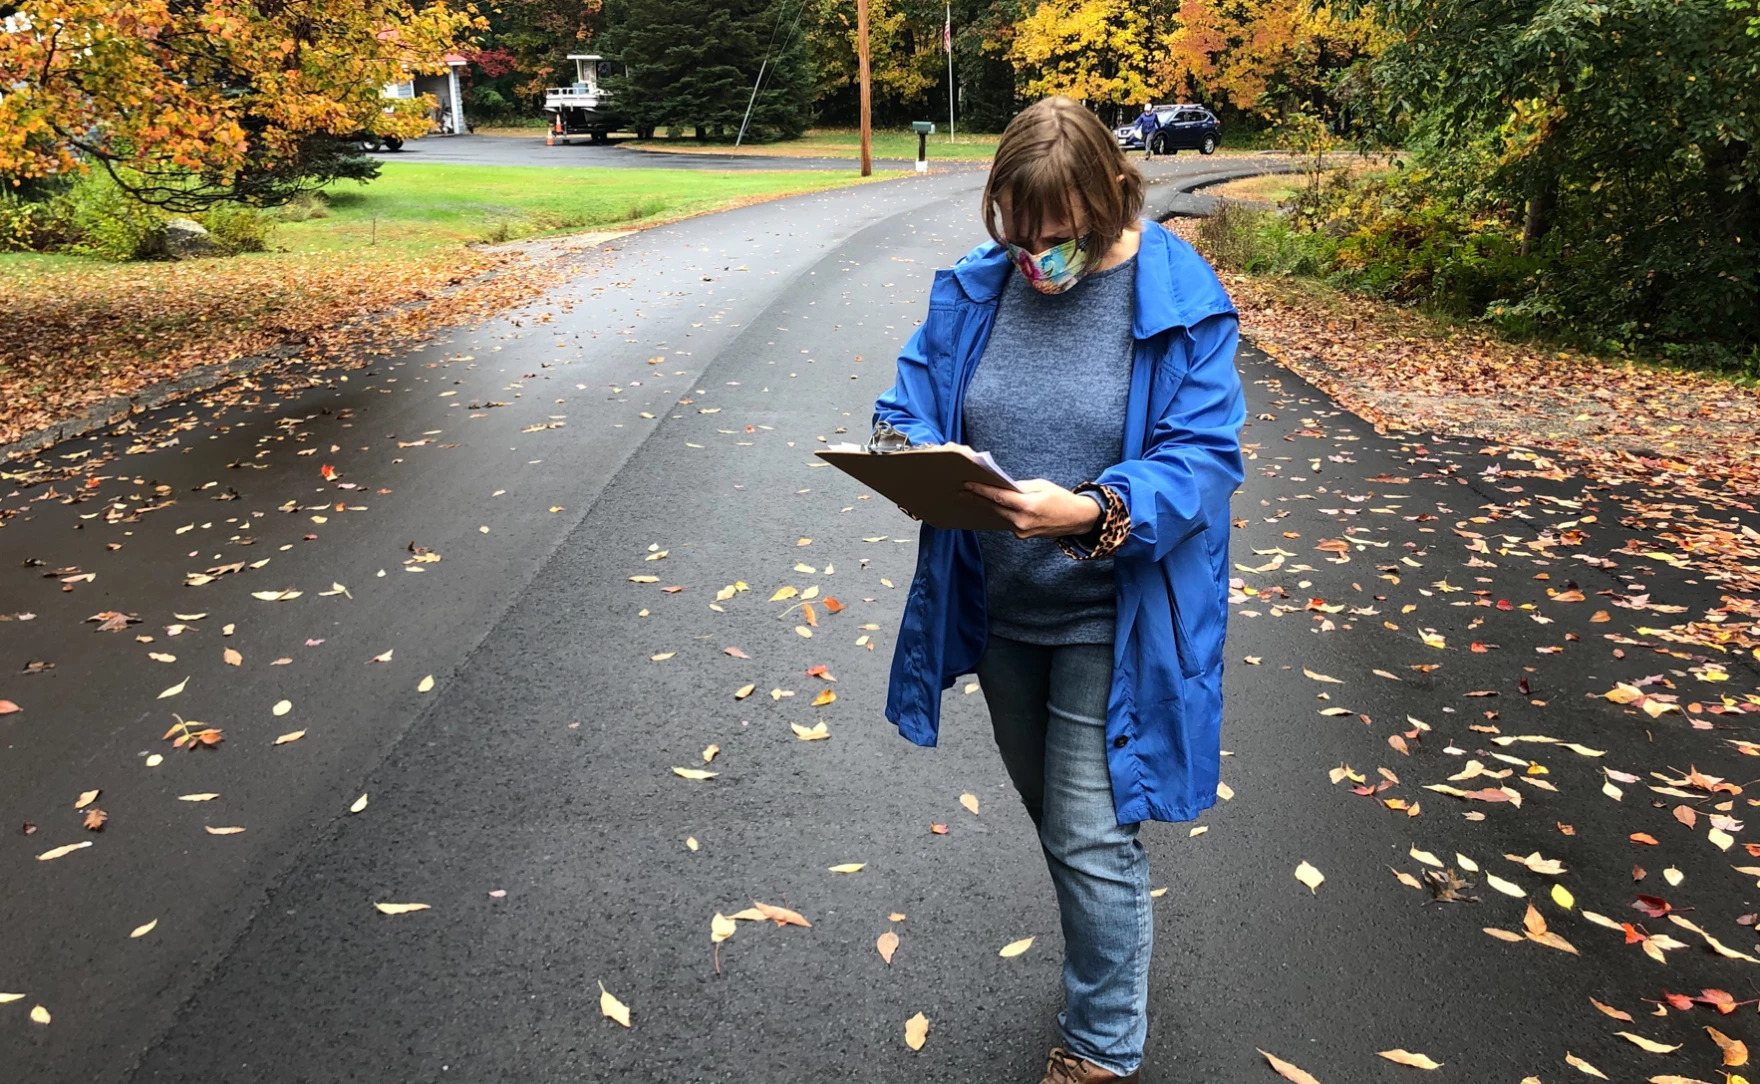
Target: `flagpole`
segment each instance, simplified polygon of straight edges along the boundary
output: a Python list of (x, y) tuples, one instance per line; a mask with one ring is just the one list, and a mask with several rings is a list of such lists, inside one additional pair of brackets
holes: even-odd
[(871, 99), (868, 0), (856, 0), (858, 20), (858, 53), (860, 125), (860, 172), (863, 177), (872, 175), (871, 148)]
[(955, 142), (955, 132), (954, 117), (956, 92), (955, 88), (953, 58), (951, 43), (951, 2), (948, 0), (946, 7), (946, 21), (944, 25), (944, 43), (948, 61), (949, 101), (949, 140), (950, 144)]

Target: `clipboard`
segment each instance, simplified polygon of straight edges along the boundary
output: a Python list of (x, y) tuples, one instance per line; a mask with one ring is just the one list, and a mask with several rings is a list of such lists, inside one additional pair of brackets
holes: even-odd
[(876, 453), (851, 443), (816, 452), (818, 457), (857, 479), (930, 525), (941, 529), (1014, 530), (1013, 526), (991, 503), (964, 489), (964, 482), (977, 482), (1019, 492), (1018, 484), (986, 453), (970, 455), (958, 450), (938, 447), (910, 448)]

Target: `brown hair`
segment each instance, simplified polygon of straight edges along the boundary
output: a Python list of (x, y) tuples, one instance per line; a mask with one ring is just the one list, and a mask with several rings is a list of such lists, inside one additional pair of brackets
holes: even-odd
[(1036, 224), (1055, 214), (1073, 222), (1079, 205), (1094, 240), (1089, 249), (1096, 256), (1106, 251), (1143, 213), (1145, 179), (1119, 148), (1114, 137), (1095, 115), (1068, 97), (1045, 98), (1019, 113), (1008, 125), (998, 146), (983, 194), (983, 218), (990, 236), (1000, 243), (1005, 239), (997, 223), (998, 199), (1006, 197), (1012, 222)]

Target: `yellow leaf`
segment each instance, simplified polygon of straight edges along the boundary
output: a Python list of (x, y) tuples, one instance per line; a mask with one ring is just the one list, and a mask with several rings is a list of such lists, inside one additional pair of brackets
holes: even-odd
[(1585, 1074), (1604, 1080), (1609, 1079), (1601, 1071), (1589, 1063), (1567, 1052), (1566, 1062)]
[(1304, 675), (1313, 680), (1324, 683), (1345, 684), (1342, 680), (1304, 668), (1303, 671)]
[(717, 744), (711, 744), (702, 751), (702, 759), (704, 763), (710, 763), (719, 752), (721, 747)]
[(959, 796), (959, 801), (961, 805), (974, 815), (978, 815), (980, 806), (979, 800), (975, 795), (968, 793), (964, 793)]
[(755, 690), (755, 684), (747, 684), (734, 692), (734, 698), (737, 700), (744, 699), (752, 694)]
[(188, 680), (187, 676), (184, 680), (171, 687), (166, 689), (160, 693), (156, 699), (163, 699), (178, 695), (183, 692)]
[(211, 835), (229, 835), (242, 833), (246, 830), (242, 827), (217, 827), (204, 825), (204, 830)]
[(1724, 1065), (1728, 1067), (1740, 1067), (1747, 1063), (1749, 1055), (1748, 1048), (1743, 1041), (1731, 1038), (1715, 1028), (1707, 1026), (1705, 1030), (1724, 1053)]
[(223, 660), (226, 664), (234, 666), (242, 666), (242, 654), (236, 650), (231, 648), (227, 648), (223, 650)]
[(1414, 846), (1408, 852), (1410, 857), (1424, 864), (1437, 868), (1444, 868), (1444, 863), (1433, 854), (1429, 852), (1420, 850)]
[(829, 736), (826, 722), (821, 721), (812, 728), (808, 728), (798, 723), (790, 723), (791, 729), (800, 740), (805, 741), (827, 740)]
[(1304, 860), (1296, 868), (1294, 875), (1301, 883), (1310, 888), (1311, 894), (1317, 895), (1317, 888), (1325, 879), (1323, 874), (1316, 868)]
[(135, 928), (129, 935), (131, 939), (135, 938), (139, 938), (151, 932), (157, 926), (157, 918)]
[(1029, 949), (1035, 940), (1032, 936), (1024, 939), (1011, 942), (1000, 949), (998, 955), (1003, 958), (1011, 958), (1021, 955)]
[(665, 661), (676, 656), (676, 652), (665, 652), (656, 654), (650, 656), (651, 661)]
[(888, 930), (876, 939), (876, 949), (886, 964), (890, 965), (892, 958), (900, 943), (900, 939), (894, 931)]
[(430, 909), (430, 905), (423, 903), (392, 903), (374, 902), (375, 908), (382, 913), (389, 915), (397, 915)]
[(1551, 891), (1551, 896), (1555, 903), (1562, 908), (1568, 910), (1574, 906), (1574, 896), (1562, 884), (1553, 884)]
[(693, 852), (698, 851), (700, 846), (695, 837), (687, 837), (685, 844), (687, 848)]
[(1169, 890), (1165, 887), (1151, 889), (1150, 895), (1152, 899), (1158, 899), (1165, 895)]
[(252, 596), (260, 600), (269, 601), (279, 601), (296, 599), (301, 596), (302, 592), (290, 588), (278, 591), (267, 591), (253, 592)]
[(1483, 932), (1500, 940), (1511, 942), (1520, 942), (1525, 939), (1523, 935), (1515, 932), (1491, 927), (1485, 927)]
[(785, 585), (777, 590), (768, 601), (773, 602), (780, 601), (795, 597), (799, 594), (798, 590), (794, 587)]
[(812, 702), (812, 707), (824, 706), (833, 702), (837, 699), (836, 693), (830, 689), (822, 689)]
[(1670, 1045), (1656, 1042), (1645, 1037), (1626, 1031), (1621, 1031), (1617, 1034), (1648, 1052), (1656, 1054), (1667, 1054), (1679, 1049), (1681, 1044)]
[(804, 625), (798, 625), (793, 628), (796, 634), (804, 638), (811, 638), (813, 634), (812, 630), (808, 627)]
[(368, 795), (364, 793), (353, 802), (349, 808), (350, 814), (357, 814), (363, 811), (368, 806), (369, 802)]
[(712, 917), (711, 928), (711, 941), (718, 944), (732, 936), (737, 930), (737, 923), (731, 918), (718, 912)]
[(906, 1045), (913, 1051), (920, 1050), (924, 1046), (929, 1026), (929, 1020), (919, 1012), (905, 1022), (904, 1036)]
[(865, 863), (846, 863), (827, 868), (830, 872), (842, 874), (853, 874), (865, 868)]
[(674, 774), (686, 779), (702, 781), (717, 777), (719, 773), (690, 768), (673, 767), (672, 770)]
[(1441, 1063), (1436, 1062), (1424, 1054), (1409, 1052), (1403, 1049), (1377, 1052), (1379, 1056), (1396, 1063), (1425, 1070), (1433, 1070), (1441, 1067)]
[(283, 699), (275, 704), (272, 709), (272, 714), (278, 717), (284, 716), (290, 712), (292, 708), (292, 704), (290, 700)]
[(659, 577), (651, 575), (633, 575), (628, 578), (629, 582), (640, 583), (655, 583), (659, 582)]
[(1501, 893), (1514, 897), (1526, 897), (1525, 890), (1511, 882), (1491, 874), (1484, 874), (1484, 880), (1488, 886)]
[(219, 793), (209, 792), (202, 792), (182, 795), (178, 796), (178, 800), (189, 802), (198, 802), (209, 801), (219, 797)]
[(286, 733), (276, 738), (273, 744), (278, 746), (284, 744), (300, 740), (306, 734), (306, 730), (302, 730)]
[(1190, 829), (1188, 833), (1188, 838), (1194, 838), (1208, 832), (1209, 826), (1197, 826)]
[(0, 1004), (5, 1004), (24, 999), (26, 995), (22, 993), (6, 993), (0, 992)]
[(34, 1022), (45, 1026), (51, 1022), (51, 1015), (47, 1009), (41, 1005), (35, 1005), (30, 1013), (30, 1019)]
[(1223, 800), (1231, 800), (1234, 796), (1234, 792), (1230, 786), (1224, 782), (1218, 782), (1217, 789), (1217, 796)]
[(428, 693), (434, 688), (435, 682), (433, 675), (427, 675), (418, 684), (417, 689), (418, 693)]
[(80, 849), (92, 846), (91, 841), (86, 841), (57, 847), (36, 856), (39, 861), (47, 861), (56, 859)]
[(630, 1011), (627, 1005), (609, 993), (600, 981), (601, 996), (600, 1005), (603, 1015), (614, 1020), (627, 1029), (630, 1025)]
[(1320, 1082), (1310, 1074), (1296, 1066), (1264, 1051), (1259, 1048), (1258, 1053), (1265, 1057), (1274, 1070), (1280, 1075), (1296, 1084), (1320, 1084)]
[(74, 808), (77, 810), (86, 808), (89, 805), (98, 797), (101, 791), (97, 789), (82, 792), (75, 804)]

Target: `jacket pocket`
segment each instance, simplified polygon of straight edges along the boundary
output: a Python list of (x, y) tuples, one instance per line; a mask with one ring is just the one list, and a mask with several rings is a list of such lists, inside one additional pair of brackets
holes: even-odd
[(1223, 643), (1223, 614), (1216, 584), (1216, 573), (1210, 556), (1209, 531), (1200, 531), (1168, 554), (1160, 564), (1168, 588), (1176, 646), (1182, 677), (1191, 678), (1211, 670), (1220, 662)]

